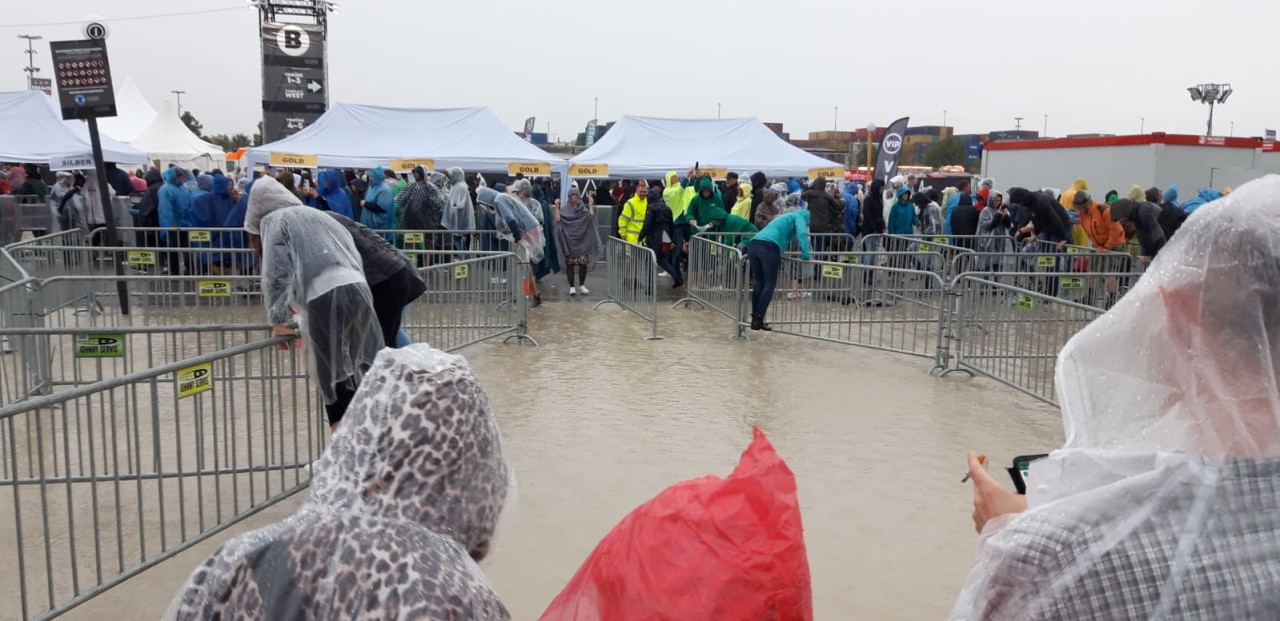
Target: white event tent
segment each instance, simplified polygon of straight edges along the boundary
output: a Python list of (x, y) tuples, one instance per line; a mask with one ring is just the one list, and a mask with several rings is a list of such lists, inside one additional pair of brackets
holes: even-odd
[(506, 172), (513, 163), (546, 163), (553, 172), (565, 173), (566, 162), (519, 138), (485, 107), (438, 109), (398, 108), (354, 104), (335, 103), (312, 125), (282, 140), (249, 149), (244, 157), (249, 164), (264, 164), (270, 162), (272, 152), (316, 157), (316, 166), (342, 168), (386, 166), (393, 160), (432, 160), (437, 171), (458, 165), (468, 172)]
[(205, 170), (223, 167), (226, 155), (221, 147), (202, 140), (181, 121), (176, 105), (170, 100), (166, 100), (152, 123), (131, 142), (132, 146), (147, 152), (162, 171), (170, 164), (189, 169), (194, 168)]
[(659, 177), (673, 169), (682, 175), (697, 162), (704, 168), (726, 169), (744, 176), (759, 171), (770, 177), (803, 176), (816, 169), (843, 169), (843, 165), (810, 154), (783, 140), (756, 118), (702, 119), (671, 119), (633, 116), (622, 116), (598, 142), (570, 160), (571, 165), (607, 165), (609, 177)]
[(117, 113), (116, 117), (103, 117), (98, 120), (100, 131), (121, 142), (131, 143), (154, 122), (158, 113), (142, 94), (132, 78), (126, 77), (114, 92)]
[[(0, 92), (0, 137), (0, 161), (49, 165), (52, 170), (92, 168), (92, 152), (87, 126), (83, 121), (64, 121), (56, 105), (49, 97), (38, 91)], [(105, 161), (126, 164), (146, 164), (150, 160), (145, 152), (119, 142), (105, 135), (100, 136)]]

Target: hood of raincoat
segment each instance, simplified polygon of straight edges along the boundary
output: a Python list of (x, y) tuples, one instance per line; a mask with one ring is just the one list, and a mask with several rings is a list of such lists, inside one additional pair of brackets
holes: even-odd
[(214, 176), (207, 174), (200, 174), (197, 178), (197, 187), (199, 190), (207, 192), (212, 191)]
[(170, 608), (179, 621), (202, 619), (328, 619), (378, 617), (428, 619), (507, 619), (511, 616), (476, 561), (486, 556), (514, 497), (515, 480), (497, 423), (485, 395), (464, 358), (419, 345), (380, 351), (322, 457), (313, 466), (309, 498), (295, 514), (280, 523), (231, 539), (195, 571)]
[(665, 187), (670, 188), (679, 186), (679, 174), (675, 171), (670, 171), (664, 176), (665, 182)]
[[(896, 199), (900, 201), (903, 200), (904, 195), (910, 194), (910, 190), (906, 187), (902, 187), (895, 190), (895, 195)], [(964, 196), (969, 196), (966, 192)], [(970, 199), (970, 205), (972, 202)]]
[(249, 194), (244, 226), (246, 231), (255, 235), (260, 233), (260, 225), (263, 218), (275, 211), (289, 207), (302, 205), (298, 197), (273, 178), (265, 176), (256, 181), (253, 186), (253, 192)]
[(827, 181), (825, 177), (820, 176), (813, 181), (810, 185), (809, 190), (813, 190), (825, 192), (826, 186)]
[(491, 207), (495, 207), (497, 198), (500, 194), (498, 191), (491, 188), (483, 187), (477, 189), (476, 196), (476, 200), (481, 204)]
[(183, 182), (178, 182), (178, 174), (181, 169), (176, 167), (171, 167), (165, 169), (161, 174), (165, 182), (168, 183), (178, 185), (185, 182), (185, 178)]
[(1128, 199), (1135, 202), (1141, 202), (1146, 200), (1146, 191), (1140, 186), (1134, 185), (1124, 198)]
[(160, 172), (154, 169), (149, 169), (144, 176), (144, 180), (147, 184), (149, 186), (156, 183), (161, 183), (165, 181), (164, 177), (162, 176)]
[(1178, 206), (1178, 188), (1177, 184), (1173, 184), (1164, 191), (1164, 203)]
[(1130, 452), (1175, 451), (1211, 458), (1280, 458), (1280, 291), (1274, 284), (1280, 281), (1280, 176), (1271, 175), (1241, 187), (1230, 196), (1205, 205), (1189, 218), (1156, 258), (1140, 281), (1113, 309), (1073, 337), (1061, 352), (1056, 373), (1067, 436), (1066, 447)]
[(229, 197), (230, 193), (231, 179), (222, 175), (211, 176), (210, 186), (210, 190), (215, 196), (224, 197)]
[(384, 185), (386, 180), (385, 175), (385, 169), (381, 166), (377, 166), (367, 170), (367, 182), (370, 189), (371, 189), (377, 186)]
[(456, 167), (452, 167), (447, 169), (448, 178), (451, 185), (461, 185), (465, 187), (466, 185), (465, 173), (462, 168)]
[(747, 218), (749, 217), (752, 198), (753, 185), (748, 182), (740, 183), (741, 191), (741, 195), (735, 203), (731, 213), (740, 217)]

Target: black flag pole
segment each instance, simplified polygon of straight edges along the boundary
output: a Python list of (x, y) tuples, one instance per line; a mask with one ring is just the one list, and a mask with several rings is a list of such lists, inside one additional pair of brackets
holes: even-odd
[[(113, 249), (119, 247), (119, 242), (114, 211), (114, 205), (109, 192), (101, 143), (96, 116), (89, 116), (87, 120), (98, 187), (88, 191), (99, 191), (107, 223), (107, 245)], [(121, 313), (126, 316), (130, 315), (129, 296), (126, 282), (122, 278), (117, 281), (117, 291), (120, 305)], [(115, 266), (116, 276), (124, 277), (124, 253), (117, 250), (114, 254), (113, 262)]]

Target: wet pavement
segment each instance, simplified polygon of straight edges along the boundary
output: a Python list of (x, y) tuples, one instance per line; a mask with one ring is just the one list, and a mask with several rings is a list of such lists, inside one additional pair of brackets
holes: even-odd
[[(924, 619), (945, 617), (973, 559), (977, 544), (970, 519), (970, 488), (960, 483), (967, 448), (982, 450), (998, 465), (1019, 454), (1043, 452), (1062, 443), (1061, 419), (1050, 407), (989, 380), (929, 377), (930, 360), (783, 335), (753, 333), (750, 342), (732, 341), (729, 321), (706, 310), (670, 310), (675, 299), (665, 278), (660, 311), (660, 341), (646, 341), (650, 326), (615, 306), (592, 310), (605, 291), (602, 268), (589, 277), (590, 296), (569, 298), (563, 277), (543, 280), (544, 306), (531, 311), (530, 330), (542, 347), (484, 343), (463, 350), (490, 396), (517, 472), (520, 499), (485, 568), (516, 619), (535, 619), (568, 581), (593, 547), (626, 513), (674, 482), (710, 474), (727, 475), (750, 440), (753, 424), (762, 427), (796, 475), (813, 580), (816, 619)], [(295, 496), (74, 610), (67, 619), (158, 618), (192, 569), (223, 540), (283, 518), (301, 502)]]

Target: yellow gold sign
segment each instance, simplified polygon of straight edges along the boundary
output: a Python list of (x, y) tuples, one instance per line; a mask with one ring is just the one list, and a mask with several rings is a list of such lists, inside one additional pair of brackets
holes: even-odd
[(231, 297), (231, 282), (226, 280), (200, 280), (198, 283), (198, 293), (200, 297)]
[(424, 244), (424, 233), (419, 232), (404, 233), (404, 240), (406, 244)]
[(712, 167), (703, 167), (699, 169), (703, 176), (709, 175), (714, 180), (722, 180), (726, 179), (728, 171), (727, 168), (719, 167), (720, 168)]
[(456, 265), (454, 269), (454, 275), (455, 279), (466, 279), (469, 275), (469, 266), (466, 264), (462, 264), (460, 265)]
[(551, 174), (551, 167), (550, 163), (522, 162), (520, 163), (513, 163), (509, 164), (509, 174), (512, 176), (519, 174), (526, 176), (546, 176)]
[(397, 159), (390, 162), (390, 168), (398, 174), (403, 173), (410, 173), (415, 166), (422, 166), (426, 171), (431, 172), (435, 169), (434, 161), (430, 159)]
[(844, 270), (843, 266), (833, 265), (822, 265), (822, 277), (827, 278), (839, 279), (843, 278)]
[(317, 168), (317, 156), (313, 155), (308, 155), (271, 152), (269, 161), (272, 166), (286, 167), (313, 168)]
[(571, 177), (608, 177), (609, 173), (609, 168), (607, 164), (575, 164), (570, 166), (568, 175)]
[(827, 168), (814, 168), (808, 170), (808, 178), (812, 180), (822, 176), (828, 180), (845, 179), (845, 170), (840, 167), (829, 167)]
[(212, 239), (212, 235), (210, 231), (204, 230), (193, 230), (188, 233), (189, 241), (196, 243), (211, 243)]
[(129, 251), (127, 254), (127, 263), (131, 265), (156, 265), (156, 253), (153, 251)]

